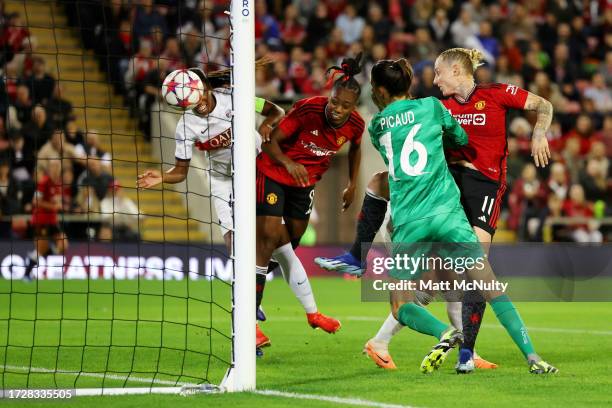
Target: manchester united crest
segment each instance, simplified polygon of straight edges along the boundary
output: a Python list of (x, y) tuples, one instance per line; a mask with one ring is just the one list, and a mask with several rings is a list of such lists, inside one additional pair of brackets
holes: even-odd
[(278, 199), (277, 195), (274, 193), (269, 193), (266, 197), (267, 204), (274, 205), (277, 203)]
[(345, 143), (346, 139), (346, 137), (344, 136), (340, 136), (339, 138), (338, 136), (336, 143), (337, 141), (337, 145), (341, 145)]
[(476, 101), (475, 106), (476, 110), (480, 110), (479, 111), (484, 109), (486, 105), (485, 101), (481, 100), (477, 102)]

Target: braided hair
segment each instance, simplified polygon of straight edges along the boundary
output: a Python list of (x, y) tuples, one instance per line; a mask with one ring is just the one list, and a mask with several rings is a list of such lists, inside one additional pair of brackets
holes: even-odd
[[(329, 75), (331, 73), (328, 82), (328, 84), (333, 82), (333, 89), (336, 90), (343, 88), (354, 92), (358, 99), (361, 93), (361, 85), (353, 78), (362, 71), (362, 66), (361, 62), (363, 53), (359, 53), (355, 58), (345, 57), (339, 66), (332, 66), (325, 72)], [(340, 76), (336, 78), (339, 74)]]

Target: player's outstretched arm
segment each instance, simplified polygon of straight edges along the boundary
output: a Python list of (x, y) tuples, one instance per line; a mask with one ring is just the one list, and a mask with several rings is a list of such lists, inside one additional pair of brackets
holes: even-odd
[(539, 96), (529, 92), (525, 103), (524, 110), (537, 111), (537, 120), (533, 130), (531, 148), (532, 146), (532, 154), (536, 167), (545, 167), (548, 163), (551, 156), (546, 135), (546, 133), (550, 126), (553, 116), (553, 105), (547, 100)]
[(361, 151), (359, 143), (351, 142), (348, 154), (349, 178), (349, 182), (346, 189), (343, 192), (343, 200), (342, 211), (344, 212), (352, 203), (354, 199), (359, 173), (361, 158)]
[(272, 131), (284, 116), (285, 112), (281, 107), (268, 100), (261, 98), (256, 98), (256, 111), (267, 118), (261, 123), (258, 131), (262, 138), (262, 142), (266, 143), (270, 142), (271, 135)]
[(187, 176), (189, 168), (189, 160), (184, 160), (176, 159), (175, 166), (170, 169), (167, 172), (163, 173), (159, 171), (150, 169), (137, 176), (137, 188), (151, 188), (162, 183), (176, 184), (185, 180)]

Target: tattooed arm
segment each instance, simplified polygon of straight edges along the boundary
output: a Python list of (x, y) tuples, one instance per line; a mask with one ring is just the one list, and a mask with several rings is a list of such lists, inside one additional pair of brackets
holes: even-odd
[(553, 106), (549, 101), (539, 96), (532, 93), (529, 93), (525, 103), (524, 110), (537, 111), (537, 118), (532, 137), (532, 156), (537, 167), (546, 167), (551, 156), (546, 136), (546, 132), (549, 128), (553, 117)]

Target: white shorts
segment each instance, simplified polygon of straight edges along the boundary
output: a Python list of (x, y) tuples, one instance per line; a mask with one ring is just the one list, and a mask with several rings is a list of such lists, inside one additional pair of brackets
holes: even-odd
[(234, 227), (233, 222), (232, 206), (233, 194), (232, 178), (228, 172), (232, 170), (226, 162), (221, 164), (211, 161), (211, 170), (209, 174), (210, 180), (210, 184), (211, 198), (218, 220), (222, 235), (224, 235), (229, 231), (233, 231)]

